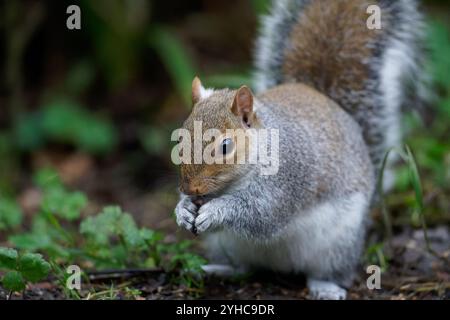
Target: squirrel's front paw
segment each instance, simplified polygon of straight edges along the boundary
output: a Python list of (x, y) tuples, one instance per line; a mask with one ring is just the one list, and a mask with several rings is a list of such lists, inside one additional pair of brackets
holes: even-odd
[(194, 225), (197, 231), (197, 233), (201, 233), (206, 231), (210, 231), (214, 229), (219, 226), (220, 222), (218, 209), (217, 200), (214, 199), (200, 207), (198, 211), (198, 216), (196, 217)]
[(197, 206), (189, 200), (191, 199), (185, 198), (178, 203), (175, 210), (177, 224), (181, 227), (183, 227), (192, 232), (195, 232), (194, 223), (195, 220), (197, 216)]

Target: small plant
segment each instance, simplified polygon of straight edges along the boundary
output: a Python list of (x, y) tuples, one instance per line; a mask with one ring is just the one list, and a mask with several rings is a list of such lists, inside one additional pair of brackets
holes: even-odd
[(22, 220), (22, 213), (19, 207), (16, 202), (8, 198), (0, 197), (0, 231), (10, 229), (16, 227), (21, 224)]
[[(438, 258), (448, 262), (448, 258), (445, 257), (436, 252), (431, 246), (428, 234), (428, 229), (425, 214), (425, 208), (424, 204), (422, 183), (415, 159), (408, 145), (405, 145), (404, 149), (394, 148), (390, 149), (386, 154), (383, 160), (379, 176), (378, 185), (378, 189), (381, 193), (383, 182), (383, 175), (389, 154), (393, 151), (395, 151), (405, 163), (408, 170), (408, 176), (414, 190), (414, 200), (415, 198), (413, 209), (411, 216), (412, 225), (417, 225), (421, 227), (423, 232), (425, 242), (426, 250)], [(385, 204), (382, 192), (380, 197), (381, 201), (381, 208), (383, 215), (384, 222), (386, 230), (386, 236), (388, 240), (388, 245), (392, 235), (392, 225), (391, 218)], [(376, 248), (375, 253), (380, 257), (379, 250), (382, 255), (382, 248)]]
[(161, 234), (145, 228), (139, 229), (136, 225), (131, 215), (122, 211), (120, 207), (115, 206), (105, 207), (99, 215), (87, 218), (80, 224), (80, 233), (85, 237), (85, 251), (88, 257), (93, 260), (98, 267), (128, 267), (132, 266), (147, 267), (155, 267), (160, 260), (156, 245), (162, 238)]
[(56, 172), (50, 169), (45, 169), (40, 171), (35, 175), (34, 180), (42, 192), (42, 199), (38, 213), (34, 215), (30, 232), (20, 234), (16, 234), (9, 237), (10, 242), (20, 249), (31, 251), (40, 251), (45, 253), (51, 258), (57, 258), (65, 260), (74, 260), (79, 250), (75, 249), (76, 237), (71, 230), (70, 226), (61, 226), (67, 222), (75, 221), (80, 218), (81, 212), (85, 207), (87, 203), (87, 199), (85, 195), (79, 192), (71, 192), (65, 189)]
[[(26, 253), (21, 256), (13, 249), (3, 249), (0, 254), (0, 268), (7, 271), (3, 280), (3, 287), (10, 291), (22, 291), (27, 281), (35, 282), (41, 280), (51, 270), (56, 281), (61, 287), (66, 297), (78, 299), (83, 297), (78, 292), (64, 288), (68, 276), (63, 265), (75, 264), (98, 271), (140, 268), (145, 270), (159, 268), (169, 273), (172, 282), (191, 288), (201, 288), (203, 285), (201, 265), (207, 261), (190, 251), (191, 243), (187, 241), (176, 243), (164, 243), (162, 234), (146, 228), (139, 228), (130, 214), (122, 211), (119, 206), (107, 206), (98, 214), (82, 218), (81, 212), (85, 209), (88, 200), (84, 194), (67, 190), (62, 183), (56, 172), (50, 169), (44, 169), (35, 174), (34, 181), (42, 193), (38, 212), (34, 215), (29, 232), (10, 235), (8, 241), (17, 248), (27, 252), (40, 252), (49, 258), (50, 264), (44, 261), (40, 254)], [(91, 293), (88, 298), (115, 298), (118, 290), (108, 290), (107, 294)], [(32, 273), (23, 268), (29, 264), (38, 269), (33, 278)], [(125, 288), (126, 297), (138, 296), (137, 291)], [(83, 275), (88, 283), (88, 270), (84, 270)]]
[(43, 105), (40, 111), (36, 113), (31, 113), (24, 116), (15, 124), (15, 136), (19, 148), (25, 151), (34, 150), (43, 146), (48, 142), (55, 142), (63, 144), (75, 146), (82, 151), (97, 155), (101, 155), (110, 152), (115, 147), (117, 140), (115, 129), (112, 123), (107, 119), (102, 118), (90, 112), (75, 102), (68, 99), (60, 99)]
[(170, 271), (178, 270), (177, 276), (173, 280), (178, 283), (180, 283), (188, 287), (194, 287), (203, 288), (203, 281), (202, 277), (203, 273), (201, 266), (207, 263), (205, 259), (193, 253), (189, 250), (192, 245), (192, 242), (186, 240), (181, 242), (168, 245), (160, 245), (160, 251), (170, 257), (165, 268)]
[(365, 256), (365, 260), (367, 264), (376, 265), (380, 266), (382, 272), (388, 271), (387, 270), (389, 265), (388, 264), (388, 259), (385, 255), (384, 250), (384, 244), (382, 243), (375, 243), (367, 248), (366, 251)]
[(0, 247), (0, 269), (7, 271), (1, 279), (2, 286), (11, 292), (18, 292), (24, 290), (27, 282), (35, 283), (47, 277), (51, 269), (50, 264), (43, 259), (42, 255), (34, 253), (25, 253), (20, 255), (15, 249)]

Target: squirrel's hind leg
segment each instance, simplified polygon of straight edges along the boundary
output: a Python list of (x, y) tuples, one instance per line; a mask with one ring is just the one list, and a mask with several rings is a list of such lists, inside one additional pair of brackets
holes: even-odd
[(335, 283), (330, 281), (325, 281), (308, 278), (307, 282), (307, 286), (309, 290), (309, 295), (312, 299), (319, 300), (346, 300), (346, 290), (342, 288)]

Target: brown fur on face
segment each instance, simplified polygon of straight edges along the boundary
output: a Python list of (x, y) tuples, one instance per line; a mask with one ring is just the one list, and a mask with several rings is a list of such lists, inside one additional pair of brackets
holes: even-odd
[[(183, 125), (183, 129), (188, 129), (191, 134), (192, 143), (191, 158), (193, 162), (194, 156), (194, 121), (202, 121), (202, 133), (209, 129), (218, 129), (224, 135), (227, 129), (245, 129), (242, 116), (236, 115), (232, 112), (232, 107), (236, 96), (237, 90), (232, 90), (224, 89), (218, 90), (208, 97), (197, 102), (194, 106), (190, 115)], [(181, 164), (181, 172), (180, 190), (186, 194), (195, 195), (203, 195), (217, 192), (224, 188), (232, 181), (243, 174), (247, 170), (246, 165), (234, 164), (210, 164), (202, 163), (200, 164)], [(253, 123), (257, 126), (259, 125), (253, 112), (251, 115)], [(202, 141), (203, 150), (212, 141)]]

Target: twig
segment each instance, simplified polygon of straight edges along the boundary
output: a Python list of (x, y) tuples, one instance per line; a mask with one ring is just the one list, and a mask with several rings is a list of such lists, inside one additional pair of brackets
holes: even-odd
[(115, 269), (107, 270), (91, 271), (87, 272), (89, 280), (102, 280), (111, 279), (136, 277), (144, 275), (153, 274), (159, 274), (165, 271), (161, 268), (155, 268), (151, 269)]

